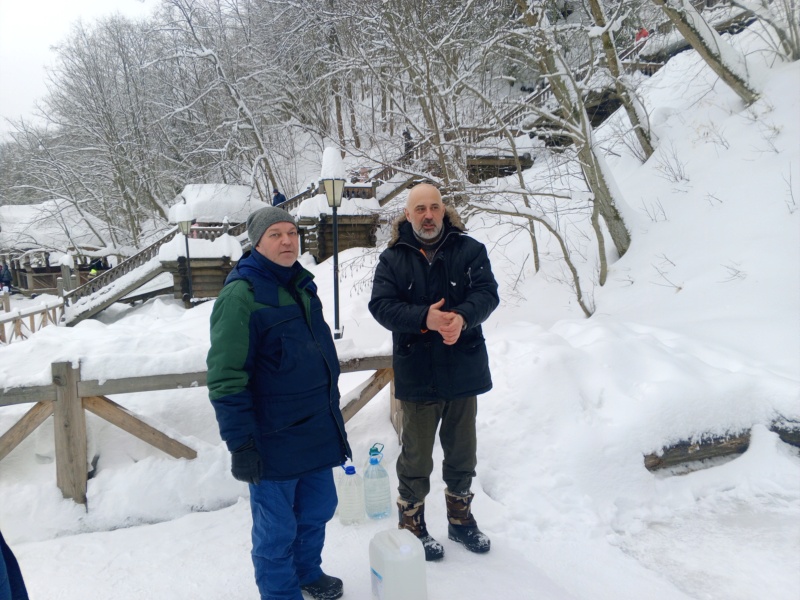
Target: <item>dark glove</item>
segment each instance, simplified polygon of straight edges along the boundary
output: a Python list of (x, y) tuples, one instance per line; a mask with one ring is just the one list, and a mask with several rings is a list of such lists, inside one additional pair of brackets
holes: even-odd
[(243, 482), (255, 485), (260, 482), (261, 464), (260, 456), (252, 439), (243, 446), (232, 452), (231, 459), (231, 471), (234, 478)]

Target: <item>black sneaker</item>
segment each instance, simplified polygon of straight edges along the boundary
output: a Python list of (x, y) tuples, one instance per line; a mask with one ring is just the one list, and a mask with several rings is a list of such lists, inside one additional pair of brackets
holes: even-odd
[(301, 585), (301, 590), (305, 592), (315, 600), (334, 600), (340, 598), (343, 594), (343, 583), (341, 579), (324, 574), (320, 578), (313, 582), (305, 585)]
[(490, 550), (491, 544), (489, 538), (479, 530), (477, 526), (469, 526), (448, 524), (448, 536), (450, 540), (463, 544), (469, 551), (476, 553), (484, 553)]

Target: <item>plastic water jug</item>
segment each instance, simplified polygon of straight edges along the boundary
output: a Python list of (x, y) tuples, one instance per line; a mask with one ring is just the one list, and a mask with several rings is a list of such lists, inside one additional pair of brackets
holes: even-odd
[(372, 519), (380, 519), (390, 516), (392, 505), (389, 475), (385, 468), (380, 464), (384, 455), (379, 451), (383, 448), (382, 444), (375, 444), (370, 450), (369, 464), (364, 472), (364, 482), (365, 504), (367, 516)]
[(347, 525), (365, 522), (364, 490), (363, 481), (361, 476), (357, 474), (354, 466), (347, 466), (345, 469), (345, 475), (340, 482), (339, 491), (339, 519), (342, 524)]
[(424, 550), (422, 544), (410, 531), (403, 529), (394, 529), (377, 533), (370, 542), (369, 549), (373, 600), (427, 600), (427, 593)]

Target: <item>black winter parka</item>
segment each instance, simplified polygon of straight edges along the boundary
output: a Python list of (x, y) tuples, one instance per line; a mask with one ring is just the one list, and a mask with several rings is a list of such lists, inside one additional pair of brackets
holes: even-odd
[[(392, 332), (395, 395), (398, 399), (414, 402), (457, 399), (484, 393), (492, 387), (486, 347), (481, 325), (499, 304), (497, 287), (485, 246), (466, 235), (456, 212), (449, 206), (444, 219), (443, 240), (430, 265), (405, 216), (401, 216), (395, 224), (395, 234), (387, 249), (381, 254), (374, 278), (369, 310), (377, 321)], [(464, 319), (467, 327), (454, 345), (446, 346), (440, 333), (425, 330), (428, 307), (444, 297), (445, 303), (440, 310), (458, 312)]]

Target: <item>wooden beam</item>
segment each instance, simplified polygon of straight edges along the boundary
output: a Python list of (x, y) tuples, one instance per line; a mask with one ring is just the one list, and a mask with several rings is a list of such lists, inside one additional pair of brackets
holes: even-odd
[(105, 397), (99, 396), (83, 397), (83, 407), (98, 416), (125, 431), (175, 458), (193, 459), (197, 457), (196, 451), (172, 438), (144, 422), (137, 416), (118, 404)]
[(77, 388), (77, 384), (80, 378), (80, 370), (72, 368), (71, 362), (52, 363), (52, 374), (57, 396), (54, 413), (54, 428), (57, 484), (65, 498), (71, 498), (79, 504), (86, 504), (87, 474), (88, 470), (85, 414)]
[(35, 386), (12, 388), (3, 391), (0, 395), (0, 407), (17, 404), (41, 402), (53, 402), (57, 399), (56, 386), (51, 384), (43, 386)]
[(348, 397), (358, 394), (355, 398), (349, 400), (341, 410), (345, 423), (351, 418), (377, 394), (384, 387), (393, 379), (393, 369), (388, 368), (378, 370), (365, 382), (355, 390), (348, 395)]
[(340, 363), (340, 368), (342, 373), (354, 372), (368, 370), (377, 370), (392, 367), (392, 355), (384, 355), (386, 356), (365, 357), (350, 359)]
[[(477, 167), (481, 166), (508, 167), (515, 167), (517, 163), (515, 157), (482, 156), (478, 156), (474, 157), (468, 157), (467, 162), (468, 167), (474, 166)], [(533, 160), (520, 156), (518, 158), (520, 165), (524, 168), (530, 168), (533, 164)]]
[(39, 402), (29, 409), (22, 418), (0, 437), (0, 461), (4, 458), (54, 412), (54, 402)]
[(94, 380), (78, 382), (78, 389), (80, 397), (101, 396), (120, 394), (197, 387), (205, 387), (207, 379), (207, 371), (191, 373), (149, 376), (115, 379), (102, 382)]

